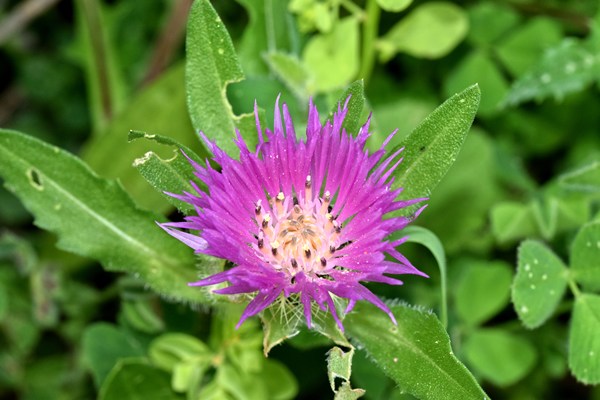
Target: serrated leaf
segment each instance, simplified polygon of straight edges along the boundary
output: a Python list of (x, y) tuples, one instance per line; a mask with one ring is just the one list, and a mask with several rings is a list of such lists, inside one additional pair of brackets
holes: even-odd
[(193, 256), (186, 246), (169, 237), (156, 226), (157, 215), (136, 208), (131, 199), (117, 182), (100, 178), (79, 159), (67, 152), (38, 140), (14, 131), (0, 130), (0, 173), (10, 190), (18, 196), (33, 215), (38, 226), (56, 233), (59, 239), (58, 246), (66, 250), (98, 260), (109, 270), (128, 272), (141, 279), (156, 291), (172, 298), (200, 303), (204, 297), (201, 291), (188, 287), (187, 283), (196, 279)]
[(344, 381), (341, 385), (339, 389), (335, 393), (334, 400), (355, 400), (363, 396), (366, 392), (362, 389), (352, 389), (349, 381)]
[(148, 151), (152, 151), (164, 158), (170, 157), (170, 151), (159, 144), (140, 141), (127, 144), (127, 133), (133, 129), (170, 137), (183, 145), (190, 147), (203, 156), (207, 154), (194, 132), (190, 122), (185, 103), (184, 76), (183, 64), (179, 64), (171, 68), (152, 84), (134, 97), (121, 114), (117, 115), (100, 135), (93, 138), (85, 144), (80, 157), (99, 175), (106, 178), (118, 178), (135, 202), (142, 207), (158, 213), (164, 212), (172, 208), (162, 195), (153, 191), (152, 188), (132, 165), (134, 161)]
[(586, 384), (600, 384), (600, 363), (598, 363), (598, 356), (600, 353), (600, 322), (600, 296), (588, 294), (583, 294), (576, 297), (573, 313), (570, 326), (569, 345), (569, 367), (576, 378), (580, 381)]
[(447, 2), (430, 2), (421, 5), (410, 12), (407, 16), (403, 18), (383, 36), (377, 44), (383, 61), (387, 61), (398, 52), (404, 52), (416, 57), (433, 59), (443, 57), (458, 45), (466, 35), (468, 30), (468, 19), (466, 13), (457, 5)]
[(309, 84), (309, 93), (328, 91), (348, 84), (358, 73), (359, 65), (359, 27), (357, 19), (353, 17), (346, 17), (336, 23), (330, 32), (313, 36), (304, 48), (302, 59), (304, 65), (312, 74), (312, 78)]
[(522, 379), (534, 366), (537, 359), (537, 353), (531, 342), (500, 329), (481, 329), (473, 332), (465, 340), (463, 351), (470, 365), (487, 380), (500, 387), (512, 385)]
[(202, 189), (203, 184), (195, 179), (194, 173), (195, 169), (183, 153), (197, 163), (202, 164), (201, 159), (190, 149), (169, 138), (158, 135), (152, 135), (140, 132), (130, 131), (128, 139), (130, 142), (140, 139), (151, 141), (170, 146), (173, 152), (171, 157), (167, 158), (163, 158), (155, 152), (151, 151), (146, 152), (144, 156), (136, 159), (133, 165), (152, 186), (158, 191), (165, 196), (167, 200), (185, 214), (189, 214), (195, 210), (193, 205), (182, 201), (164, 193), (167, 192), (178, 194), (185, 192), (194, 193), (195, 191), (190, 182), (193, 178)]
[(570, 172), (560, 175), (558, 178), (558, 183), (566, 189), (590, 193), (596, 193), (600, 191), (600, 161), (595, 161), (589, 164)]
[(499, 261), (493, 262), (468, 262), (463, 268), (463, 275), (454, 290), (456, 301), (455, 306), (458, 316), (470, 326), (475, 326), (484, 322), (493, 316), (507, 305), (510, 298), (510, 286), (512, 279), (512, 272), (511, 268), (508, 264)]
[(231, 155), (238, 154), (239, 150), (234, 142), (236, 128), (240, 131), (250, 145), (255, 144), (255, 129), (248, 129), (253, 126), (254, 116), (250, 115), (236, 116), (233, 112), (226, 95), (226, 88), (228, 84), (243, 80), (244, 76), (230, 37), (222, 21), (208, 0), (198, 0), (192, 6), (187, 26), (186, 53), (186, 86), (188, 110), (195, 130), (204, 132), (208, 137), (215, 141), (219, 147)]
[(600, 64), (597, 60), (597, 55), (591, 52), (579, 41), (567, 38), (556, 47), (546, 51), (542, 59), (525, 74), (514, 83), (506, 97), (505, 103), (509, 105), (516, 105), (533, 99), (540, 101), (552, 96), (558, 100), (562, 100), (567, 94), (580, 91), (588, 85), (596, 80), (600, 74)]
[(353, 312), (346, 317), (344, 323), (349, 335), (389, 377), (393, 379), (402, 390), (420, 399), (449, 400), (490, 399), (477, 384), (475, 379), (453, 354), (448, 335), (434, 314), (403, 305), (395, 305), (391, 307), (399, 326), (394, 326), (385, 314), (377, 311), (376, 307), (366, 303), (358, 303)]
[(512, 288), (512, 299), (516, 311), (524, 325), (530, 329), (538, 327), (550, 317), (563, 297), (567, 283), (567, 270), (565, 265), (553, 252), (540, 242), (532, 240), (526, 240), (519, 246), (517, 271)]
[(361, 118), (366, 101), (364, 93), (364, 80), (358, 80), (349, 85), (338, 99), (329, 113), (328, 118), (332, 118), (338, 109), (338, 105), (342, 108), (349, 97), (348, 110), (342, 126), (349, 133), (355, 135), (359, 132), (362, 123)]
[(443, 177), (454, 162), (463, 144), (476, 113), (480, 98), (480, 92), (477, 85), (473, 85), (462, 92), (451, 97), (426, 118), (415, 130), (402, 141), (399, 147), (404, 147), (403, 155), (403, 161), (395, 171), (396, 180), (393, 187), (403, 187), (402, 197), (407, 199), (428, 196)]
[(571, 268), (572, 274), (575, 280), (583, 285), (586, 289), (595, 291), (600, 290), (600, 223), (595, 222), (583, 226), (577, 234), (573, 242), (570, 254), (571, 256)]
[(171, 390), (169, 375), (163, 371), (150, 365), (144, 359), (131, 358), (120, 360), (110, 372), (100, 390), (98, 400), (126, 399), (131, 400), (153, 399), (170, 400), (180, 400), (182, 399)]

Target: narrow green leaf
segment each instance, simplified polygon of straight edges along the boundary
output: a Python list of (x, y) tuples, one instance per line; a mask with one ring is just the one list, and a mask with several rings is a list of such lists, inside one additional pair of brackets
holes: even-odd
[(388, 61), (398, 52), (404, 52), (416, 57), (433, 59), (443, 57), (456, 47), (466, 36), (468, 29), (468, 19), (466, 13), (457, 5), (447, 2), (431, 2), (420, 5), (393, 27), (377, 42), (383, 62)]
[(341, 87), (349, 83), (358, 73), (359, 65), (359, 27), (357, 19), (353, 17), (346, 17), (336, 23), (330, 32), (313, 36), (304, 48), (302, 59), (305, 66), (312, 74), (312, 79), (309, 85), (309, 93), (328, 91)]
[(202, 292), (187, 286), (187, 282), (193, 281), (196, 277), (192, 252), (184, 245), (169, 237), (156, 225), (157, 215), (138, 209), (117, 182), (100, 178), (79, 159), (65, 151), (14, 131), (0, 130), (0, 173), (9, 189), (18, 196), (33, 215), (38, 226), (56, 233), (59, 239), (58, 246), (66, 250), (98, 260), (109, 270), (128, 272), (140, 278), (156, 291), (174, 299), (196, 302), (203, 300)]
[(169, 375), (163, 371), (150, 365), (144, 359), (130, 358), (120, 360), (110, 372), (100, 390), (98, 400), (112, 400), (116, 399), (139, 400), (155, 399), (168, 400), (182, 400), (182, 398), (174, 393), (171, 389)]
[(82, 346), (82, 353), (83, 361), (86, 366), (92, 373), (96, 387), (100, 387), (113, 367), (120, 358), (129, 357), (136, 357), (144, 355), (144, 350), (133, 340), (115, 326), (107, 323), (98, 323), (88, 327), (83, 333)]
[[(255, 118), (251, 115), (238, 116), (234, 115), (226, 95), (226, 88), (228, 84), (242, 80), (244, 76), (230, 37), (222, 21), (208, 0), (198, 0), (192, 5), (187, 27), (186, 52), (187, 56), (186, 65), (186, 86), (188, 110), (195, 130), (204, 132), (207, 136), (216, 141), (217, 145), (229, 154), (237, 154), (238, 150), (234, 143), (236, 127), (244, 135), (249, 132), (245, 139), (255, 138), (255, 130), (247, 130)], [(249, 144), (254, 144), (256, 140), (248, 140)]]
[(428, 196), (443, 177), (454, 162), (463, 144), (476, 113), (480, 98), (480, 92), (477, 85), (473, 85), (462, 92), (453, 96), (441, 105), (431, 114), (409, 135), (402, 142), (400, 147), (404, 147), (403, 155), (403, 161), (396, 170), (395, 174), (397, 178), (393, 186), (405, 188), (401, 196), (406, 199)]
[(137, 204), (146, 209), (159, 213), (169, 210), (172, 206), (167, 202), (162, 194), (156, 193), (140, 174), (132, 165), (134, 161), (148, 151), (152, 151), (164, 159), (172, 157), (170, 150), (160, 144), (141, 141), (127, 144), (127, 134), (132, 129), (169, 137), (194, 150), (204, 158), (206, 154), (191, 125), (185, 103), (184, 73), (183, 64), (178, 64), (167, 71), (151, 85), (135, 96), (122, 113), (115, 117), (102, 133), (85, 144), (81, 157), (89, 166), (101, 176), (108, 178), (118, 178)]
[(531, 342), (500, 329), (481, 329), (473, 332), (466, 338), (463, 349), (467, 360), (482, 377), (497, 386), (503, 387), (511, 385), (522, 379), (534, 366), (537, 359), (537, 353)]
[(600, 191), (600, 161), (595, 161), (589, 164), (570, 172), (563, 174), (558, 177), (558, 181), (560, 185), (567, 189), (590, 193), (596, 193)]
[(328, 116), (328, 118), (332, 118), (334, 114), (338, 109), (338, 105), (342, 108), (348, 98), (350, 95), (350, 100), (348, 104), (348, 112), (342, 126), (349, 133), (356, 135), (360, 129), (361, 125), (365, 122), (361, 120), (366, 101), (364, 93), (364, 80), (358, 80), (349, 85), (335, 103)]
[(428, 229), (417, 226), (411, 225), (402, 230), (401, 235), (408, 236), (408, 242), (418, 243), (426, 247), (431, 252), (435, 259), (440, 273), (440, 282), (441, 297), (440, 318), (445, 329), (447, 326), (447, 266), (445, 252), (442, 243), (436, 235)]
[(577, 282), (581, 283), (586, 289), (595, 291), (600, 290), (600, 222), (595, 222), (583, 226), (577, 234), (573, 242), (570, 254), (571, 256), (571, 269), (573, 276)]
[(468, 262), (462, 268), (463, 274), (454, 291), (456, 300), (456, 311), (462, 320), (471, 326), (475, 326), (484, 322), (493, 316), (501, 310), (508, 304), (510, 297), (510, 288), (512, 277), (512, 269), (508, 264), (499, 261), (493, 262)]
[(397, 383), (402, 390), (420, 399), (449, 400), (490, 399), (477, 384), (475, 379), (453, 354), (448, 335), (434, 314), (403, 305), (395, 305), (391, 307), (399, 326), (394, 326), (386, 315), (368, 303), (358, 303), (353, 312), (347, 316), (344, 322), (349, 335), (366, 351), (371, 359), (391, 378)]
[(564, 264), (553, 252), (540, 242), (532, 240), (526, 240), (519, 246), (517, 271), (512, 288), (512, 299), (516, 311), (524, 325), (530, 329), (538, 327), (546, 321), (553, 313), (563, 296), (567, 285), (567, 270)]
[(164, 158), (152, 151), (146, 152), (143, 157), (134, 160), (133, 165), (152, 186), (158, 191), (165, 196), (167, 200), (185, 214), (195, 211), (193, 205), (182, 201), (164, 193), (165, 192), (180, 194), (184, 192), (195, 193), (194, 189), (190, 183), (190, 180), (195, 180), (202, 188), (202, 182), (198, 182), (194, 175), (194, 168), (182, 152), (196, 162), (202, 164), (201, 159), (193, 151), (186, 147), (169, 138), (158, 135), (152, 135), (140, 132), (131, 131), (129, 134), (129, 142), (141, 139), (148, 141), (154, 141), (161, 144), (168, 145), (173, 151), (172, 156), (168, 158)]
[(569, 344), (569, 367), (576, 378), (580, 381), (586, 384), (600, 384), (600, 363), (598, 363), (598, 354), (600, 354), (600, 323), (600, 296), (588, 294), (582, 294), (576, 298), (570, 327)]

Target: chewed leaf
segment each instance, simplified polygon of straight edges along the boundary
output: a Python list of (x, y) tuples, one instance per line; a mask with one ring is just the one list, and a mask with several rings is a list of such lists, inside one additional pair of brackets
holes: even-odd
[(516, 311), (524, 325), (529, 328), (536, 328), (545, 322), (553, 313), (564, 294), (567, 283), (567, 270), (564, 264), (553, 252), (540, 242), (532, 240), (528, 240), (523, 242), (519, 248), (517, 273), (514, 279), (512, 290), (512, 298)]
[(197, 278), (193, 255), (182, 244), (170, 239), (154, 223), (160, 217), (152, 213), (138, 209), (123, 189), (117, 182), (100, 178), (79, 159), (65, 151), (14, 131), (0, 130), (0, 174), (10, 189), (19, 197), (34, 216), (37, 225), (58, 235), (60, 248), (100, 261), (107, 270), (128, 272), (141, 279), (157, 292), (176, 299), (201, 303), (205, 298), (201, 291), (188, 287), (187, 283)]

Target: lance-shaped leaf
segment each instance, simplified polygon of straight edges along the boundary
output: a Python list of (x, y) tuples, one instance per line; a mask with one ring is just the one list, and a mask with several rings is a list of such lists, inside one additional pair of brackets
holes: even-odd
[(372, 360), (391, 378), (397, 383), (402, 390), (422, 400), (429, 399), (442, 400), (447, 399), (476, 400), (489, 399), (466, 368), (453, 354), (448, 335), (435, 315), (431, 313), (418, 310), (405, 305), (397, 305), (390, 307), (398, 322), (397, 326), (393, 325), (385, 314), (377, 312), (375, 307), (367, 303), (360, 303), (355, 306), (355, 311), (347, 316), (344, 322), (348, 333), (367, 353)]
[(403, 155), (403, 161), (396, 170), (396, 176), (395, 187), (404, 187), (402, 196), (407, 199), (428, 196), (443, 177), (454, 162), (462, 146), (477, 111), (480, 99), (480, 91), (477, 85), (473, 85), (462, 92), (453, 96), (435, 110), (409, 135), (404, 139), (399, 147), (404, 147)]
[(187, 286), (187, 282), (197, 279), (193, 256), (186, 246), (169, 237), (154, 223), (159, 217), (155, 214), (138, 209), (117, 181), (101, 179), (79, 159), (67, 152), (26, 135), (14, 131), (0, 130), (0, 175), (5, 181), (7, 188), (20, 198), (26, 207), (35, 217), (36, 224), (40, 227), (55, 233), (58, 237), (58, 247), (100, 261), (108, 270), (128, 272), (140, 278), (156, 291), (174, 299), (198, 302), (203, 299), (202, 291)]
[(228, 84), (243, 80), (244, 76), (230, 37), (222, 21), (208, 0), (200, 0), (195, 2), (191, 9), (187, 29), (186, 52), (187, 56), (186, 67), (186, 85), (188, 108), (192, 123), (195, 129), (203, 132), (216, 142), (218, 146), (229, 154), (237, 154), (238, 150), (233, 141), (236, 128), (243, 134), (248, 131), (252, 134), (245, 135), (246, 143), (253, 144), (256, 140), (248, 140), (255, 137), (254, 117), (250, 115), (239, 117), (234, 114), (226, 96), (226, 88)]

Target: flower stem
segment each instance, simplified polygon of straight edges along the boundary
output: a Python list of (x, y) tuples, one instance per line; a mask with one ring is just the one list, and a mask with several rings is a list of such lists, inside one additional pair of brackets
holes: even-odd
[(368, 82), (373, 70), (375, 59), (375, 42), (377, 38), (380, 15), (381, 11), (376, 1), (377, 0), (367, 0), (366, 7), (366, 18), (363, 25), (362, 50), (362, 62), (358, 77), (364, 79), (365, 82)]

